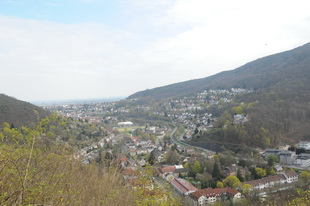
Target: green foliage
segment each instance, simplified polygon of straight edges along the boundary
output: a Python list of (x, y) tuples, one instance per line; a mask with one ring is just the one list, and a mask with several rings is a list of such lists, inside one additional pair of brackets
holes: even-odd
[(269, 167), (273, 167), (276, 162), (279, 162), (279, 160), (277, 156), (275, 155), (271, 155), (273, 154), (269, 155), (268, 156), (267, 160), (268, 164)]
[(136, 205), (141, 206), (149, 205), (156, 206), (176, 206), (180, 205), (178, 198), (174, 197), (171, 192), (171, 187), (167, 184), (163, 185), (159, 185), (155, 184), (153, 180), (153, 176), (155, 176), (154, 171), (155, 173), (156, 169), (150, 166), (144, 168), (142, 173), (139, 175), (137, 184), (134, 188), (134, 197)]
[(212, 175), (213, 178), (217, 180), (220, 180), (222, 176), (219, 166), (217, 162), (214, 162), (213, 170)]
[(223, 182), (225, 186), (229, 187), (234, 188), (238, 187), (240, 184), (240, 180), (235, 176), (229, 176), (225, 178)]
[(224, 184), (220, 181), (218, 181), (216, 185), (217, 188), (224, 188)]
[(267, 173), (265, 172), (267, 171), (262, 168), (257, 167), (256, 169), (255, 167), (255, 171), (258, 177), (260, 178), (265, 177)]
[(244, 113), (243, 110), (242, 106), (236, 106), (237, 107), (233, 107), (231, 110), (234, 115), (239, 114), (243, 114)]
[(180, 155), (175, 151), (169, 150), (164, 156), (164, 160), (167, 164), (171, 164), (173, 165), (178, 164), (180, 159)]
[(287, 203), (287, 205), (292, 206), (308, 206), (310, 203), (310, 190), (303, 191), (299, 190), (297, 190), (297, 195), (291, 200)]
[(245, 196), (246, 194), (246, 196), (250, 194), (253, 190), (254, 189), (252, 185), (248, 184), (244, 184), (242, 187), (242, 191)]
[(194, 163), (192, 170), (194, 173), (195, 174), (201, 173), (203, 168), (202, 168), (200, 163), (197, 159)]
[(309, 190), (310, 188), (310, 173), (306, 171), (302, 171), (300, 175), (299, 176), (299, 185), (305, 190)]
[[(0, 171), (0, 199), (1, 205), (114, 205), (118, 206), (127, 205), (142, 205), (149, 204), (152, 199), (152, 205), (177, 205), (179, 205), (177, 199), (171, 196), (168, 190), (152, 191), (150, 194), (156, 193), (162, 196), (139, 196), (133, 189), (127, 187), (118, 169), (111, 164), (110, 167), (102, 167), (102, 156), (99, 154), (98, 164), (95, 162), (89, 165), (85, 165), (81, 163), (73, 157), (73, 147), (56, 138), (61, 133), (65, 131), (69, 138), (69, 144), (71, 141), (70, 133), (74, 132), (68, 129), (69, 123), (56, 115), (41, 120), (32, 128), (28, 127), (14, 128), (6, 123), (0, 131), (0, 158), (1, 164)], [(162, 198), (159, 204), (158, 197)]]

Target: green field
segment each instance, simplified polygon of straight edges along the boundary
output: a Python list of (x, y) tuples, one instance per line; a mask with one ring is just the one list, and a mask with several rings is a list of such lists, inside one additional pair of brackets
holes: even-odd
[(144, 126), (133, 126), (131, 127), (127, 127), (117, 128), (118, 131), (122, 133), (124, 132), (128, 132), (138, 128), (142, 129), (146, 127)]

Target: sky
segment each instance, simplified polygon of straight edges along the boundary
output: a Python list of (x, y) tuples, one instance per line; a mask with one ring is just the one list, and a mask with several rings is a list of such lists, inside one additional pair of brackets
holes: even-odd
[(53, 0), (0, 0), (0, 92), (25, 101), (85, 99), (116, 97), (125, 97), (139, 91), (188, 80), (202, 78), (224, 71), (234, 69), (256, 59), (276, 53), (292, 49), (310, 42), (310, 0), (304, 0), (216, 0)]

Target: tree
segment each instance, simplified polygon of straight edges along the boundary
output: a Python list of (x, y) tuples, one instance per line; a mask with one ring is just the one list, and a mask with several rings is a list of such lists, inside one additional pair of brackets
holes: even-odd
[(266, 171), (268, 175), (275, 175), (276, 173), (273, 167), (269, 167)]
[(236, 106), (237, 107), (233, 107), (231, 110), (233, 114), (243, 114), (243, 110), (242, 106)]
[(186, 169), (187, 169), (188, 172), (190, 170), (190, 166), (188, 162), (187, 162), (182, 166)]
[(273, 167), (275, 162), (279, 162), (279, 160), (277, 156), (275, 155), (271, 155), (273, 154), (269, 155), (268, 156), (267, 160), (268, 164), (269, 167)]
[(212, 177), (216, 179), (216, 180), (220, 180), (222, 175), (221, 174), (219, 167), (217, 162), (214, 162), (213, 170), (212, 173)]
[(197, 159), (194, 163), (192, 170), (193, 170), (194, 174), (197, 174), (201, 172), (202, 168), (200, 163)]
[(223, 182), (225, 186), (229, 187), (234, 188), (238, 187), (240, 184), (240, 180), (235, 176), (229, 176), (225, 178)]
[(246, 160), (242, 159), (240, 161), (239, 159), (238, 165), (243, 167), (244, 169), (246, 165)]
[(261, 168), (257, 167), (256, 169), (255, 167), (255, 171), (258, 177), (261, 178), (266, 176), (266, 170), (265, 170)]
[(103, 172), (103, 164), (102, 153), (102, 149), (100, 149), (99, 152), (97, 159), (98, 167), (98, 175), (101, 176), (102, 176)]
[(153, 150), (148, 157), (148, 161), (150, 165), (154, 165), (155, 160), (155, 156), (154, 151), (156, 150)]
[(224, 184), (220, 181), (217, 181), (216, 187), (219, 188), (224, 188)]
[(309, 189), (310, 181), (310, 173), (306, 171), (303, 171), (299, 176), (299, 181), (301, 185), (302, 186), (303, 186), (305, 190), (308, 190)]
[(242, 191), (245, 196), (246, 194), (246, 196), (250, 194), (250, 192), (254, 189), (252, 185), (248, 184), (244, 184), (242, 187)]
[(238, 169), (237, 173), (237, 177), (242, 183), (244, 180), (244, 178), (241, 173), (240, 169)]
[(170, 150), (166, 153), (165, 158), (166, 162), (169, 164), (177, 164), (179, 161), (179, 154), (175, 151)]

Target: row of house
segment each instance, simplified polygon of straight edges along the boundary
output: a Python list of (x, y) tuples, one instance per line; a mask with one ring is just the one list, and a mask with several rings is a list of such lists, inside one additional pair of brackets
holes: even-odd
[(179, 178), (179, 175), (186, 175), (188, 170), (181, 165), (175, 165), (173, 166), (167, 166), (160, 169), (159, 168), (160, 176), (171, 184), (174, 189), (181, 195), (186, 197), (189, 202), (194, 205), (200, 205), (211, 204), (217, 201), (222, 200), (230, 199), (234, 200), (242, 197), (241, 193), (234, 189), (230, 188), (215, 188), (217, 189), (208, 188), (199, 190), (189, 182), (185, 179)]
[(206, 188), (194, 192), (189, 195), (193, 203), (193, 205), (197, 206), (212, 204), (216, 202), (221, 200), (222, 201), (230, 199), (234, 202), (235, 201), (238, 199), (242, 198), (242, 194), (238, 191), (236, 189), (228, 188), (214, 188), (216, 189), (210, 188)]
[(234, 201), (242, 197), (242, 194), (238, 191), (234, 189), (230, 188), (214, 188), (216, 189), (210, 188), (200, 189), (200, 190), (195, 187), (189, 182), (184, 179), (179, 178), (175, 178), (170, 182), (174, 189), (183, 196), (186, 196), (186, 199), (194, 205), (199, 205), (211, 204), (217, 201), (231, 199)]
[(298, 181), (298, 174), (293, 170), (291, 171), (286, 171), (281, 174), (277, 175), (270, 176), (255, 180), (244, 182), (244, 184), (248, 184), (252, 186), (256, 190), (261, 190), (273, 187), (279, 185), (287, 184), (292, 183)]

